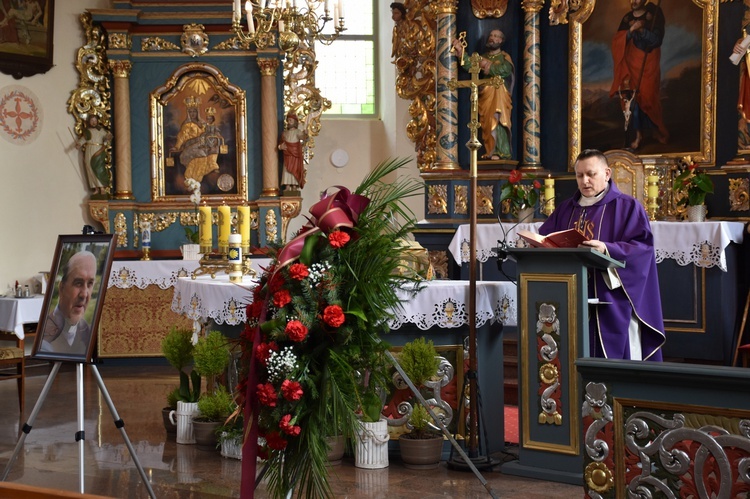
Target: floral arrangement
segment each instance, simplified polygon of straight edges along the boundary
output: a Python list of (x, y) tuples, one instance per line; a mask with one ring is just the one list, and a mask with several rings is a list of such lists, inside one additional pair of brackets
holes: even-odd
[(673, 190), (678, 196), (677, 206), (694, 206), (703, 205), (705, 202), (706, 195), (714, 192), (713, 182), (708, 174), (698, 169), (696, 164), (690, 156), (684, 156), (678, 164), (678, 173), (673, 182)]
[(509, 174), (508, 182), (502, 186), (500, 199), (501, 203), (507, 200), (510, 205), (510, 211), (517, 214), (522, 210), (526, 208), (535, 208), (539, 198), (539, 190), (541, 186), (540, 182), (532, 175), (525, 175), (526, 179), (533, 180), (531, 185), (524, 185), (520, 182), (525, 178), (522, 172), (514, 169)]
[(326, 437), (339, 434), (353, 435), (372, 400), (376, 401), (374, 414), (377, 419), (384, 405), (375, 390), (387, 384), (386, 345), (379, 336), (388, 332), (387, 320), (400, 304), (395, 289), (418, 278), (402, 271), (406, 256), (400, 251), (401, 242), (414, 226), (414, 216), (402, 200), (421, 191), (421, 184), (413, 179), (382, 180), (405, 164), (406, 160), (393, 160), (377, 166), (354, 192), (342, 187), (312, 206), (310, 222), (284, 247), (271, 249), (272, 260), (253, 292), (253, 302), (247, 309), (247, 324), (239, 340), (242, 351), (242, 372), (238, 389), (247, 424), (243, 460), (243, 483), (247, 475), (254, 480), (256, 455), (266, 460), (268, 489), (272, 497), (284, 497), (295, 488), (300, 497), (332, 497), (328, 482)]
[[(193, 203), (195, 207), (196, 220), (199, 220), (198, 213), (198, 209), (201, 199), (201, 183), (194, 179), (189, 177), (185, 179), (185, 186), (191, 191), (190, 200)], [(187, 238), (190, 243), (197, 244), (199, 243), (199, 231), (197, 227), (185, 226), (185, 233)]]

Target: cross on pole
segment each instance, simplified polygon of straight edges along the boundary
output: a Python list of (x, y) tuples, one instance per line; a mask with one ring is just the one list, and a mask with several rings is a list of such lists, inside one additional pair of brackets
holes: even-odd
[(470, 404), (469, 408), (470, 420), (470, 432), (468, 446), (470, 459), (478, 457), (478, 402), (477, 379), (476, 324), (476, 240), (477, 208), (476, 204), (477, 180), (477, 154), (481, 144), (477, 137), (477, 132), (480, 126), (478, 119), (478, 96), (479, 86), (490, 85), (497, 88), (504, 84), (503, 78), (496, 76), (483, 79), (479, 78), (480, 64), (482, 57), (476, 52), (469, 57), (471, 79), (462, 81), (451, 79), (446, 83), (450, 90), (469, 87), (471, 91), (471, 120), (467, 126), (471, 132), (470, 140), (465, 144), (470, 151), (470, 186), (468, 200), (470, 207), (470, 223), (469, 238), (470, 252), (469, 263), (470, 267), (469, 290), (469, 370), (468, 375)]

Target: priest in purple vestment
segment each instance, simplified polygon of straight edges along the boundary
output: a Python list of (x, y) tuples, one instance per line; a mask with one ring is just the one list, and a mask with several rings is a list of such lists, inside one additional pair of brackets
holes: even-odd
[(661, 351), (665, 338), (653, 238), (647, 214), (639, 201), (619, 191), (612, 179), (606, 157), (599, 150), (583, 150), (576, 159), (575, 168), (578, 191), (572, 198), (564, 201), (540, 227), (539, 232), (544, 235), (569, 228), (579, 228), (589, 239), (584, 244), (625, 263), (625, 268), (605, 270), (589, 269), (589, 297), (609, 304), (590, 305), (589, 316), (590, 351), (592, 356), (605, 358), (662, 361)]

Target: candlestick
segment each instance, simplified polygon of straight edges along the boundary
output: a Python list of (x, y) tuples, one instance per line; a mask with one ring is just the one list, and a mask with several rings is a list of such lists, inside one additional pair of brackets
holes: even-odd
[(150, 260), (151, 233), (151, 221), (141, 221), (141, 245), (143, 253), (141, 260)]
[(545, 214), (550, 215), (554, 210), (554, 199), (555, 195), (554, 186), (554, 179), (549, 176), (544, 181), (544, 191), (545, 201), (544, 210)]
[(241, 234), (234, 233), (229, 235), (228, 242), (228, 250), (227, 257), (230, 267), (229, 277), (231, 282), (242, 282), (242, 263)]
[(223, 204), (218, 207), (218, 223), (219, 227), (218, 240), (218, 249), (220, 254), (227, 255), (229, 236), (231, 232), (231, 211), (229, 205)]
[(244, 253), (249, 253), (250, 245), (250, 208), (246, 205), (240, 205), (237, 209), (237, 222), (239, 230), (238, 231), (241, 236), (241, 246)]
[(650, 220), (655, 220), (658, 208), (658, 201), (659, 189), (658, 185), (659, 179), (658, 175), (649, 175), (647, 178), (647, 209)]
[(207, 254), (212, 252), (213, 245), (212, 222), (212, 212), (210, 207), (204, 203), (200, 208), (199, 206), (199, 233), (200, 253)]

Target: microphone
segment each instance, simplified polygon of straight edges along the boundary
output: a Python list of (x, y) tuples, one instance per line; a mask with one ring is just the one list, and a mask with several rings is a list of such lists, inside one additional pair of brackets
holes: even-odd
[(516, 227), (522, 223), (526, 222), (530, 217), (532, 220), (536, 210), (535, 208), (534, 211), (532, 211), (519, 220), (506, 232), (503, 227), (502, 222), (500, 218), (500, 214), (497, 215), (498, 221), (502, 234), (502, 241), (498, 239), (498, 247), (495, 249), (497, 253), (499, 262), (501, 261), (503, 262), (507, 260), (509, 256), (507, 252), (508, 245), (507, 244), (507, 235), (513, 231)]

